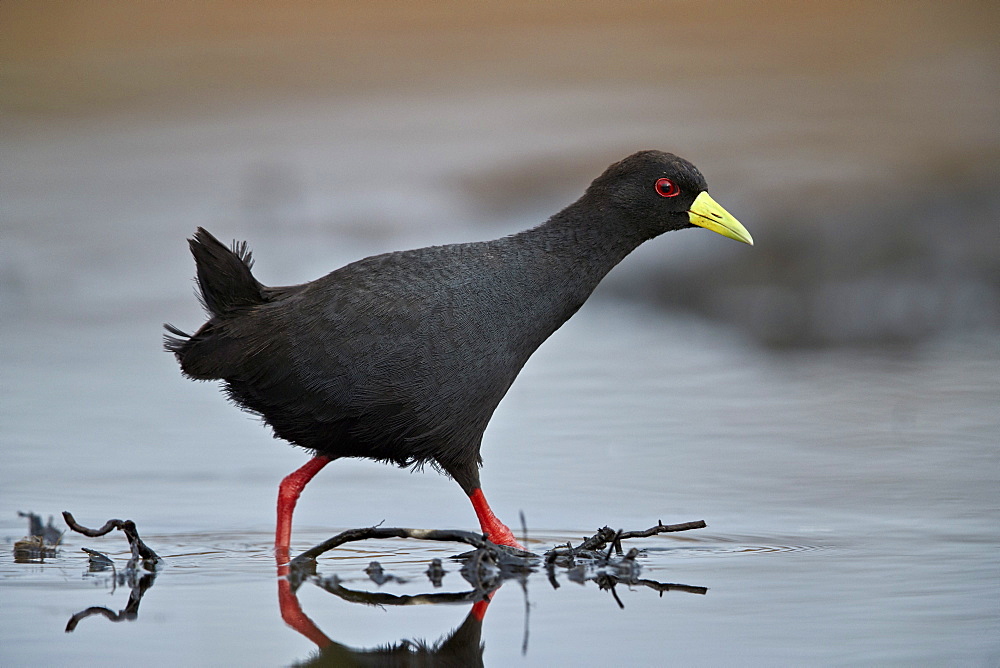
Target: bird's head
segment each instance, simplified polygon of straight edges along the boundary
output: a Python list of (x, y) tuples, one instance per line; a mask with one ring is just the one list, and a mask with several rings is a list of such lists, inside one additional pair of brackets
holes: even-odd
[(752, 245), (752, 237), (742, 224), (709, 195), (704, 177), (693, 164), (673, 154), (651, 150), (636, 153), (610, 166), (588, 189), (588, 194), (604, 200), (614, 207), (624, 210), (636, 219), (649, 222), (657, 233), (694, 226), (703, 227), (727, 237)]

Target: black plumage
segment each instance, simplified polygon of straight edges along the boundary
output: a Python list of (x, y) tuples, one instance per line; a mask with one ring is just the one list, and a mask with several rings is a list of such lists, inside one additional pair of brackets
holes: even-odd
[(665, 152), (643, 151), (610, 166), (577, 201), (535, 228), (497, 240), (429, 247), (374, 256), (350, 264), (312, 282), (288, 287), (266, 287), (253, 278), (251, 256), (244, 243), (229, 249), (202, 228), (191, 239), (201, 297), (210, 319), (192, 336), (170, 327), (165, 348), (175, 354), (185, 375), (198, 380), (222, 380), (233, 402), (261, 416), (278, 436), (326, 458), (363, 457), (406, 465), (431, 463), (453, 477), (470, 496), (479, 488), (480, 443), (494, 410), (531, 354), (582, 305), (603, 277), (638, 245), (667, 231), (700, 225), (750, 243), (744, 228), (707, 197), (705, 179), (691, 163)]

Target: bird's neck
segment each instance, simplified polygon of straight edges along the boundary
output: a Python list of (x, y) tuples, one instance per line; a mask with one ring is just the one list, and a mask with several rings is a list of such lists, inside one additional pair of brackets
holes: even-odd
[(527, 261), (517, 263), (528, 272), (523, 278), (533, 291), (529, 298), (537, 307), (540, 318), (539, 326), (554, 331), (580, 307), (610, 270), (642, 243), (656, 234), (645, 233), (618, 208), (596, 206), (584, 198), (566, 208), (541, 225), (514, 236), (513, 240)]
[(531, 246), (543, 249), (547, 265), (554, 271), (563, 273), (588, 295), (612, 268), (645, 241), (655, 236), (630, 219), (623, 210), (609, 206), (597, 206), (583, 198), (553, 216), (543, 224), (520, 234)]

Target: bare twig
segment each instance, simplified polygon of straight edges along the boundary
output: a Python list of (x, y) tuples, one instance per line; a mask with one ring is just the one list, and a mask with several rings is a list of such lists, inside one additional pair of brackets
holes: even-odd
[[(693, 521), (679, 524), (665, 525), (661, 522), (651, 528), (640, 531), (616, 531), (607, 526), (600, 529), (592, 536), (587, 538), (578, 546), (574, 549), (570, 544), (553, 548), (546, 552), (546, 563), (554, 563), (568, 567), (573, 565), (576, 558), (605, 562), (609, 560), (613, 551), (617, 554), (622, 554), (621, 541), (634, 538), (643, 538), (663, 533), (684, 531), (707, 527), (705, 521)], [(607, 553), (602, 552), (606, 547)]]
[(677, 583), (662, 583), (657, 581), (645, 579), (640, 579), (632, 581), (628, 581), (627, 584), (632, 585), (641, 585), (653, 589), (661, 593), (671, 591), (679, 591), (696, 594), (705, 595), (708, 591), (708, 587), (686, 585)]
[(73, 530), (89, 537), (97, 537), (105, 535), (115, 529), (121, 530), (125, 534), (130, 546), (132, 557), (128, 565), (134, 567), (140, 564), (147, 570), (154, 571), (161, 558), (141, 540), (134, 522), (130, 520), (111, 519), (98, 529), (91, 529), (77, 523), (72, 514), (64, 510), (63, 517), (69, 527)]
[(706, 528), (707, 526), (704, 520), (668, 525), (664, 525), (661, 521), (655, 526), (643, 531), (638, 531), (622, 532), (619, 537), (619, 540), (647, 537), (663, 533), (685, 531), (695, 529)]
[(436, 530), (373, 526), (364, 528), (346, 530), (307, 550), (293, 559), (290, 565), (295, 568), (342, 544), (349, 542), (372, 539), (409, 538), (424, 540), (459, 542), (487, 551), (500, 563), (506, 564), (536, 558), (532, 554), (506, 547), (496, 545), (479, 535), (471, 532), (456, 530)]

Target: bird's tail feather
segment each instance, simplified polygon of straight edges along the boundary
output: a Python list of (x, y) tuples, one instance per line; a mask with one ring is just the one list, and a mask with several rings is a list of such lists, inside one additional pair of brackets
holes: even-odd
[(185, 374), (195, 379), (210, 379), (227, 378), (238, 366), (244, 352), (240, 342), (226, 336), (220, 336), (217, 331), (217, 318), (221, 318), (267, 302), (266, 288), (254, 278), (251, 272), (252, 256), (245, 242), (235, 243), (229, 249), (203, 228), (199, 227), (189, 243), (197, 268), (198, 297), (211, 319), (194, 334), (189, 334), (169, 324), (165, 324), (164, 349), (176, 355)]
[(178, 355), (182, 354), (193, 336), (168, 323), (164, 323), (164, 328), (169, 333), (164, 335), (163, 339), (164, 343), (164, 349), (168, 352)]
[(253, 263), (252, 254), (245, 242), (234, 242), (230, 249), (203, 228), (199, 227), (188, 244), (196, 263), (200, 301), (210, 316), (223, 316), (235, 311), (265, 303), (264, 286), (254, 278), (251, 272)]

